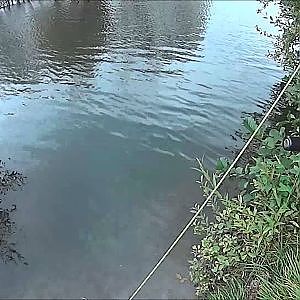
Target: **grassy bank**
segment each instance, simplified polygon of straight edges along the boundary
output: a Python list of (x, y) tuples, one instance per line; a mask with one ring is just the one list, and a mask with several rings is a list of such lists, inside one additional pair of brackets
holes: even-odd
[[(191, 279), (196, 288), (196, 294), (202, 299), (300, 299), (300, 256), (298, 252), (300, 240), (300, 154), (284, 151), (281, 145), (283, 137), (291, 131), (300, 135), (300, 75), (297, 74), (284, 96), (280, 108), (280, 112), (274, 113), (268, 124), (259, 133), (247, 157), (247, 161), (241, 162), (231, 174), (230, 183), (238, 186), (236, 193), (217, 192), (206, 213), (213, 212), (213, 219), (208, 219), (204, 213), (195, 223), (194, 232), (199, 239), (199, 244), (193, 245), (190, 269)], [(280, 1), (281, 11), (279, 17), (268, 16), (273, 24), (283, 30), (282, 34), (276, 38), (276, 51), (273, 55), (275, 59), (282, 61), (287, 70), (291, 70), (298, 63), (297, 56), (297, 45), (300, 33), (300, 1)], [(223, 158), (218, 163), (216, 173), (211, 173), (206, 170), (201, 161), (198, 161), (199, 180), (203, 193), (206, 198), (230, 162)], [(257, 121), (251, 117), (244, 121), (245, 135), (250, 134), (256, 129)], [(270, 1), (264, 1), (262, 6), (267, 6)], [(288, 76), (282, 81), (288, 81)]]

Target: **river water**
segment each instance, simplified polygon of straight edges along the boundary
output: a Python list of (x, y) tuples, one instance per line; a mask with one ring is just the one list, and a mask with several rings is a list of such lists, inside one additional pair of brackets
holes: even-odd
[[(9, 202), (18, 205), (14, 217), (16, 229), (12, 239), (28, 264), (12, 263), (2, 264), (0, 270), (0, 298), (78, 298), (82, 297), (125, 298), (135, 288), (190, 217), (189, 209), (196, 201), (201, 202), (200, 190), (195, 182), (196, 174), (191, 170), (195, 158), (204, 156), (208, 167), (212, 167), (219, 156), (232, 156), (230, 149), (236, 142), (230, 137), (240, 126), (242, 112), (259, 112), (268, 101), (272, 85), (282, 77), (282, 70), (266, 57), (267, 50), (272, 48), (271, 41), (255, 32), (255, 24), (268, 29), (268, 21), (255, 13), (260, 4), (254, 1), (229, 2), (225, 1), (54, 1), (29, 2), (0, 12), (0, 158), (8, 162), (9, 167), (23, 172), (27, 177), (27, 183), (21, 191), (9, 194)], [(187, 262), (192, 241), (189, 233), (141, 293), (140, 297), (162, 298), (193, 297), (193, 287), (176, 281), (176, 273), (187, 274)]]

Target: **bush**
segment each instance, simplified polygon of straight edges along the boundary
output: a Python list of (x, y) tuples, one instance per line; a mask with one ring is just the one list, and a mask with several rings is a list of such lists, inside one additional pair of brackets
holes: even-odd
[[(191, 263), (191, 281), (196, 285), (197, 295), (202, 295), (214, 290), (218, 286), (222, 285), (236, 277), (241, 278), (247, 282), (251, 279), (251, 269), (247, 270), (246, 265), (255, 264), (263, 257), (266, 264), (268, 260), (272, 261), (273, 256), (280, 244), (297, 244), (297, 238), (300, 232), (300, 184), (300, 155), (293, 154), (282, 149), (281, 142), (284, 132), (284, 127), (279, 130), (273, 129), (265, 131), (256, 156), (253, 160), (244, 166), (238, 166), (230, 176), (239, 182), (242, 186), (237, 196), (232, 198), (225, 194), (217, 193), (211, 204), (215, 218), (211, 222), (203, 214), (194, 225), (194, 233), (200, 237), (201, 244), (192, 246), (193, 259)], [(218, 179), (223, 174), (210, 174), (199, 160), (199, 166), (200, 178), (199, 182), (206, 197), (214, 187)]]
[[(239, 166), (232, 171), (230, 176), (231, 186), (239, 184), (239, 189), (233, 196), (223, 192), (216, 192), (210, 204), (211, 210), (199, 216), (194, 225), (194, 234), (199, 237), (199, 243), (192, 247), (193, 258), (190, 262), (190, 274), (191, 280), (195, 286), (197, 295), (206, 299), (261, 299), (265, 300), (294, 299), (300, 299), (299, 278), (299, 256), (298, 252), (300, 233), (300, 154), (296, 154), (283, 150), (281, 143), (283, 136), (293, 131), (300, 136), (300, 75), (298, 74), (294, 79), (284, 96), (284, 101), (281, 105), (280, 113), (273, 116), (267, 127), (260, 131), (248, 154), (246, 163), (240, 162)], [(285, 67), (292, 67), (298, 64), (300, 28), (300, 1), (280, 1), (281, 11), (280, 15), (277, 19), (270, 17), (275, 26), (279, 26), (283, 33), (276, 40), (277, 50), (274, 56), (284, 60)], [(213, 174), (206, 170), (202, 162), (198, 160), (199, 183), (206, 198), (216, 185), (220, 177), (229, 166), (230, 162), (223, 158), (218, 161), (216, 170)], [(244, 121), (244, 128), (251, 134), (257, 127), (256, 121), (251, 117)], [(262, 1), (265, 6), (271, 1)], [(197, 204), (193, 210), (199, 209)], [(288, 76), (282, 80), (287, 81)]]

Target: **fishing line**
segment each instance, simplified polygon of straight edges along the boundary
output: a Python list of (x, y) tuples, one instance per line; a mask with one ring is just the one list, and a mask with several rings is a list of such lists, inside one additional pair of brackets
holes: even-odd
[(222, 177), (213, 190), (210, 194), (202, 204), (199, 209), (190, 220), (182, 230), (160, 259), (147, 275), (145, 278), (134, 291), (128, 299), (131, 300), (135, 298), (135, 297), (140, 291), (155, 272), (160, 266), (173, 249), (177, 244), (189, 228), (195, 221), (201, 212), (229, 174), (248, 147), (267, 119), (270, 115), (291, 82), (299, 70), (300, 68), (300, 64), (299, 64), (272, 105), (267, 112), (257, 127), (248, 140), (234, 160)]

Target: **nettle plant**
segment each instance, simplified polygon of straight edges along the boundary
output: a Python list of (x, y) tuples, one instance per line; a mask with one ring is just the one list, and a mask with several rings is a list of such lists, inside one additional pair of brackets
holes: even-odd
[[(247, 285), (251, 280), (253, 268), (248, 266), (255, 266), (258, 262), (272, 260), (272, 255), (281, 244), (297, 244), (300, 231), (300, 155), (287, 152), (283, 150), (281, 144), (285, 130), (282, 126), (280, 129), (265, 129), (259, 133), (257, 142), (259, 146), (254, 157), (247, 164), (236, 167), (231, 174), (231, 185), (240, 185), (236, 197), (231, 197), (226, 193), (217, 192), (210, 203), (213, 217), (211, 221), (204, 212), (196, 221), (194, 225), (194, 233), (199, 236), (200, 243), (192, 247), (193, 258), (190, 262), (190, 275), (198, 296), (203, 296), (215, 291), (221, 286), (231, 281), (235, 278), (241, 278)], [(217, 163), (217, 173), (210, 173), (199, 159), (197, 170), (200, 174), (199, 182), (205, 198), (212, 191), (220, 177), (230, 165), (226, 159), (222, 159)], [(253, 119), (247, 119), (245, 128), (251, 133), (257, 126)], [(198, 209), (197, 204), (193, 210)]]

